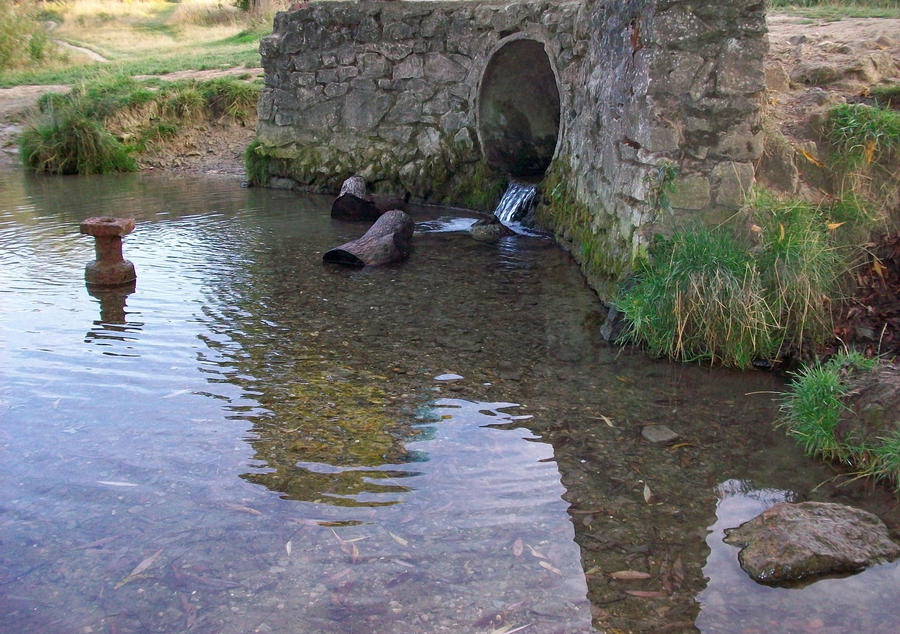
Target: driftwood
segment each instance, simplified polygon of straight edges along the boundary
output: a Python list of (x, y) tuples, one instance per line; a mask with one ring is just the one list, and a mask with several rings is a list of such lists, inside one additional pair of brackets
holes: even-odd
[(323, 262), (359, 267), (366, 266), (375, 266), (405, 259), (410, 253), (414, 224), (411, 217), (398, 209), (384, 212), (363, 236), (332, 249), (324, 254)]
[(364, 179), (360, 176), (351, 176), (343, 182), (339, 195), (332, 204), (331, 217), (343, 220), (359, 220), (372, 221), (377, 220), (382, 213), (375, 204), (367, 193)]
[(331, 213), (331, 217), (342, 220), (364, 221), (373, 221), (378, 219), (382, 213), (373, 202), (359, 197), (350, 193), (345, 193), (336, 198), (332, 206)]

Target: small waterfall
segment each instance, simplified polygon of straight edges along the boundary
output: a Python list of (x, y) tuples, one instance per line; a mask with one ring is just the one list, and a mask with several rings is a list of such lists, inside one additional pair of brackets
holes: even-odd
[(523, 220), (531, 210), (535, 202), (536, 190), (536, 185), (523, 183), (511, 182), (507, 190), (501, 199), (494, 213), (504, 225), (508, 225), (511, 223), (519, 222)]

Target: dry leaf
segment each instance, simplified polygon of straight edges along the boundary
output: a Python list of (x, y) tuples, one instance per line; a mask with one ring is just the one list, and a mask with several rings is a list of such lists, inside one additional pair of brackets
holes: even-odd
[(643, 497), (646, 503), (650, 504), (653, 500), (653, 494), (650, 488), (646, 482), (643, 488)]
[(875, 151), (875, 141), (870, 139), (866, 144), (864, 151), (865, 156), (867, 164), (871, 164), (873, 160)]
[(197, 614), (197, 606), (193, 604), (186, 598), (184, 594), (180, 594), (181, 603), (186, 615), (186, 629), (191, 629), (196, 622)]
[(225, 506), (230, 509), (235, 511), (247, 513), (255, 515), (263, 515), (260, 511), (244, 505), (232, 504), (226, 504)]
[(610, 418), (602, 414), (599, 414), (600, 418), (606, 423), (608, 427), (613, 428), (614, 428), (614, 425)]
[(151, 566), (163, 551), (162, 547), (154, 553), (143, 560), (127, 575), (114, 586), (116, 590), (136, 579), (137, 577)]
[(292, 541), (290, 540), (286, 542), (285, 547), (286, 552), (288, 556), (290, 556), (292, 551)]
[(834, 230), (846, 223), (844, 222), (831, 222), (826, 224), (827, 229), (830, 230)]
[(877, 257), (873, 256), (873, 262), (872, 266), (873, 270), (882, 280), (884, 283), (884, 273), (887, 269), (885, 267)]
[(821, 168), (825, 165), (819, 160), (813, 156), (807, 151), (801, 148), (800, 151), (803, 156), (812, 164)]
[(542, 553), (530, 545), (528, 545), (529, 550), (532, 556), (536, 558), (542, 559), (546, 559), (546, 556)]
[(539, 565), (544, 568), (555, 574), (562, 576), (561, 571), (545, 560), (539, 561)]
[(350, 552), (351, 559), (351, 563), (357, 563), (359, 559), (359, 551), (355, 543), (351, 545), (351, 554)]
[(666, 593), (658, 591), (630, 590), (626, 590), (625, 592), (630, 595), (640, 598), (664, 598), (669, 596)]
[(163, 552), (162, 548), (146, 558), (142, 561), (130, 572), (128, 576), (134, 576), (139, 574), (149, 568), (159, 556)]
[(689, 447), (693, 446), (693, 444), (689, 442), (682, 442), (673, 445), (669, 448), (671, 452), (680, 448)]
[(633, 570), (622, 570), (610, 573), (610, 577), (617, 580), (626, 581), (643, 580), (648, 579), (652, 576), (645, 572)]
[(755, 233), (759, 235), (763, 234), (763, 230), (760, 226), (755, 224), (751, 224), (750, 229), (753, 233)]
[(524, 548), (523, 541), (521, 538), (517, 538), (513, 545), (512, 551), (514, 556), (518, 558), (522, 556)]
[(388, 531), (389, 535), (399, 544), (405, 547), (409, 546), (408, 545), (408, 540), (407, 540), (400, 536), (395, 534), (392, 532)]
[(785, 229), (783, 224), (779, 222), (779, 241), (783, 241), (785, 237)]

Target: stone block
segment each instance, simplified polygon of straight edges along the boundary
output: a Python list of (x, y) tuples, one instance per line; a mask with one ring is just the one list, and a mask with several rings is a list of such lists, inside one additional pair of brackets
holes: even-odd
[(427, 157), (436, 156), (440, 153), (441, 143), (440, 144), (441, 137), (440, 132), (436, 129), (431, 127), (427, 127), (417, 136), (417, 147), (422, 154)]
[(765, 75), (763, 70), (765, 54), (765, 43), (757, 39), (745, 40), (730, 37), (723, 45), (719, 56), (716, 77), (716, 89), (718, 93), (724, 95), (757, 93), (765, 90)]
[(717, 205), (736, 209), (741, 205), (747, 192), (751, 188), (754, 181), (754, 166), (750, 163), (741, 163), (730, 162), (718, 164), (713, 170), (711, 175), (713, 181), (716, 185), (716, 194), (715, 201)]
[(424, 61), (422, 57), (417, 55), (411, 55), (403, 60), (393, 68), (393, 77), (395, 80), (400, 79), (407, 79), (422, 78), (424, 74)]
[(329, 84), (324, 87), (324, 94), (328, 99), (333, 98), (345, 95), (349, 90), (349, 85), (345, 83), (332, 83), (334, 84)]
[(380, 78), (390, 75), (391, 68), (391, 64), (382, 54), (371, 52), (369, 53), (364, 53), (358, 56), (359, 77), (364, 78)]
[(377, 126), (391, 107), (392, 101), (388, 95), (374, 91), (355, 90), (346, 95), (342, 110), (342, 119), (347, 128), (355, 130), (370, 130)]
[(786, 92), (790, 90), (790, 78), (782, 65), (778, 62), (766, 66), (765, 71), (765, 77), (766, 89), (773, 92)]
[(454, 83), (463, 81), (466, 78), (467, 72), (465, 68), (455, 61), (444, 55), (439, 53), (431, 53), (426, 55), (424, 65), (424, 72), (426, 77), (432, 81), (446, 83)]
[(675, 188), (669, 197), (671, 206), (676, 209), (699, 210), (709, 207), (711, 191), (709, 179), (705, 176), (698, 174), (686, 174), (680, 176), (676, 179)]

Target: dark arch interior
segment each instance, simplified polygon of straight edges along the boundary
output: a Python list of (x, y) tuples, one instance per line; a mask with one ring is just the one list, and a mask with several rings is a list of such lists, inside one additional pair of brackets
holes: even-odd
[(530, 178), (542, 176), (552, 160), (559, 132), (560, 100), (556, 79), (543, 45), (535, 40), (522, 39), (508, 43), (495, 53), (485, 69), (479, 96), (479, 131), (486, 159), (491, 165), (517, 177)]

